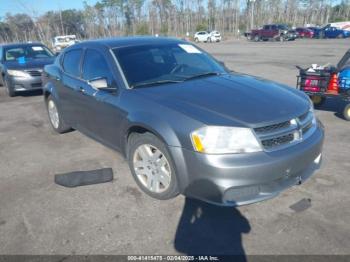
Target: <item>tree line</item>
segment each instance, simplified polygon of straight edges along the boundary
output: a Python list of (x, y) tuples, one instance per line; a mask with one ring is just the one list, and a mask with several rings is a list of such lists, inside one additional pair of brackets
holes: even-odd
[(326, 23), (350, 20), (350, 0), (343, 0), (335, 5), (333, 0), (192, 0), (101, 0), (92, 6), (85, 2), (81, 10), (72, 9), (51, 11), (38, 15), (35, 9), (27, 8), (27, 12), (14, 14), (8, 13), (0, 19), (0, 42), (40, 41), (49, 44), (53, 37), (58, 35), (75, 34), (80, 39), (133, 35), (165, 35), (179, 37), (184, 37), (188, 31), (192, 35), (195, 31), (206, 30), (218, 30), (224, 35), (239, 35), (253, 27), (258, 27), (268, 23), (283, 23), (293, 26), (302, 26), (306, 24), (322, 25)]

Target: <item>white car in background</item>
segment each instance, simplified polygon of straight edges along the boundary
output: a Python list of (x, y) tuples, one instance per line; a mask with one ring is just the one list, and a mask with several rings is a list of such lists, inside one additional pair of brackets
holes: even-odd
[(221, 40), (221, 36), (220, 32), (216, 31), (209, 32), (205, 31), (200, 31), (195, 33), (194, 38), (195, 42), (206, 42), (204, 43), (211, 42), (220, 42)]
[(195, 33), (194, 38), (195, 42), (210, 42), (211, 38), (210, 34), (206, 31), (200, 31)]
[(221, 35), (219, 31), (214, 31), (210, 32), (210, 41), (213, 42), (220, 42), (222, 39)]
[(61, 36), (57, 36), (53, 38), (53, 43), (52, 43), (54, 51), (57, 52), (59, 52), (65, 48), (74, 44), (78, 42), (80, 42), (76, 39), (76, 35), (65, 35)]

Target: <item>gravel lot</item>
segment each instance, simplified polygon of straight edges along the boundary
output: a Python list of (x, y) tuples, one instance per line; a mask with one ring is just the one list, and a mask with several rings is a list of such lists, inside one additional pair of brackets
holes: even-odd
[[(350, 254), (350, 189), (350, 123), (345, 121), (336, 112), (342, 109), (343, 102), (331, 99), (317, 114), (326, 127), (323, 168), (302, 186), (292, 188), (274, 199), (253, 205), (236, 208), (222, 208), (179, 197), (168, 201), (159, 201), (149, 198), (138, 189), (128, 169), (127, 163), (119, 154), (76, 132), (59, 135), (52, 132), (47, 119), (42, 97), (38, 94), (27, 94), (13, 98), (6, 97), (2, 87), (0, 91), (0, 254), (191, 254), (195, 253), (238, 254)], [(305, 66), (314, 63), (324, 64), (328, 62), (335, 64), (350, 46), (350, 40), (303, 40), (281, 43), (266, 42), (256, 43), (242, 39), (215, 44), (200, 44), (207, 50), (233, 70), (259, 76), (295, 86), (297, 72), (295, 65)], [(98, 169), (103, 167), (112, 167), (115, 174), (115, 182), (72, 189), (64, 188), (54, 184), (54, 174), (80, 170)], [(303, 199), (311, 199), (311, 208), (295, 211), (289, 207)]]

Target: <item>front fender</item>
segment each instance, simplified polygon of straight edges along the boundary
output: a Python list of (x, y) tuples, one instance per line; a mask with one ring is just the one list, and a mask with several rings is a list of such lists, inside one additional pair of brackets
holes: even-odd
[(123, 126), (124, 126), (122, 134), (124, 134), (122, 143), (123, 147), (123, 151), (126, 157), (127, 147), (127, 140), (131, 130), (137, 127), (142, 128), (148, 130), (154, 134), (160, 139), (168, 146), (177, 147), (182, 147), (179, 137), (176, 133), (174, 129), (169, 122), (149, 112), (140, 111), (136, 111), (128, 115)]
[(43, 91), (45, 99), (50, 95), (56, 100), (54, 101), (56, 101), (60, 100), (58, 99), (58, 95), (55, 85), (50, 81), (46, 82), (43, 86)]

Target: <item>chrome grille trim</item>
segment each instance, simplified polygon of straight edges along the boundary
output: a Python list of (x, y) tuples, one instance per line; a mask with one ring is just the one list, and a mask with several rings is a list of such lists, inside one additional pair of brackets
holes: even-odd
[(280, 150), (298, 143), (306, 139), (312, 135), (316, 129), (316, 123), (313, 123), (313, 112), (309, 111), (296, 118), (290, 120), (267, 126), (259, 127), (253, 129), (257, 138), (265, 151), (273, 151)]
[(37, 76), (41, 76), (42, 72), (42, 70), (40, 69), (29, 69), (31, 70), (26, 70), (26, 72), (30, 75), (35, 77)]
[(272, 125), (256, 128), (254, 129), (256, 133), (262, 133), (271, 132), (269, 131), (274, 130), (282, 128), (286, 128), (290, 126), (290, 121), (286, 121), (284, 122)]

